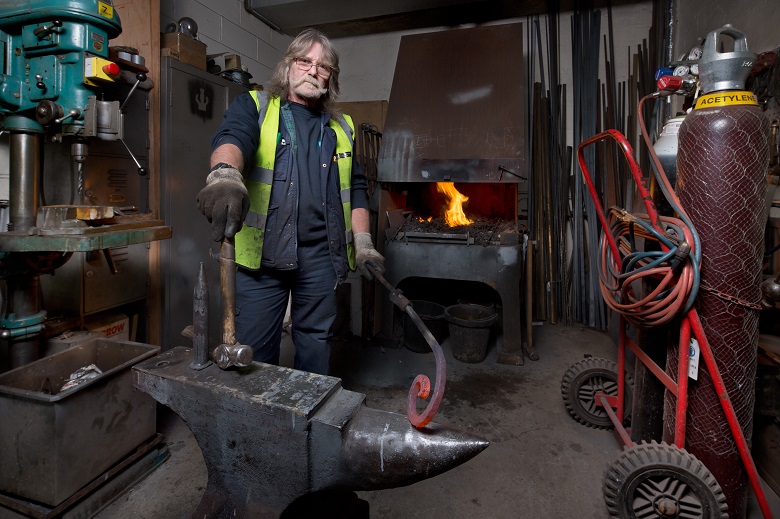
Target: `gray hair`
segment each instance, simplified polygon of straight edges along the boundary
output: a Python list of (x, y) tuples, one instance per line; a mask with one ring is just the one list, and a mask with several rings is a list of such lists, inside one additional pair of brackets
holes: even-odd
[(290, 68), (295, 58), (302, 57), (309, 48), (316, 43), (322, 44), (324, 63), (331, 67), (332, 71), (328, 81), (328, 92), (318, 100), (317, 105), (321, 111), (330, 113), (334, 117), (338, 116), (339, 112), (335, 105), (339, 92), (339, 56), (337, 51), (325, 34), (314, 28), (307, 28), (302, 31), (290, 44), (282, 59), (277, 63), (271, 79), (266, 88), (270, 95), (286, 98), (290, 89), (289, 74)]

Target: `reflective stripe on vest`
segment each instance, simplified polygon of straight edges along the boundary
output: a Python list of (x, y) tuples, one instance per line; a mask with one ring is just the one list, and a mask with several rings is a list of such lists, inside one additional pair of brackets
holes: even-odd
[[(251, 269), (259, 269), (262, 257), (262, 250), (264, 233), (271, 193), (276, 152), (276, 138), (278, 133), (281, 104), (278, 97), (269, 98), (266, 93), (255, 91), (249, 92), (258, 107), (260, 130), (260, 142), (255, 154), (253, 167), (247, 176), (246, 184), (250, 201), (250, 210), (242, 228), (235, 236), (236, 263)], [(336, 154), (332, 159), (338, 163), (339, 177), (339, 186), (343, 209), (345, 225), (345, 236), (350, 270), (355, 270), (355, 253), (352, 236), (350, 191), (351, 183), (354, 126), (350, 117), (345, 115), (336, 122), (332, 117), (328, 124), (336, 133)]]

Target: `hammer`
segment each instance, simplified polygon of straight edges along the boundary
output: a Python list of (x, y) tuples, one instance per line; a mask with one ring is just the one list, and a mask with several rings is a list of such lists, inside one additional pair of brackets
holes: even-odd
[(222, 305), (222, 322), (223, 328), (222, 343), (213, 350), (212, 357), (219, 368), (226, 369), (231, 366), (244, 367), (250, 365), (253, 359), (253, 353), (250, 346), (239, 344), (235, 336), (235, 296), (236, 292), (235, 279), (236, 266), (235, 261), (235, 247), (233, 238), (226, 238), (222, 241), (219, 260), (220, 264), (220, 281)]

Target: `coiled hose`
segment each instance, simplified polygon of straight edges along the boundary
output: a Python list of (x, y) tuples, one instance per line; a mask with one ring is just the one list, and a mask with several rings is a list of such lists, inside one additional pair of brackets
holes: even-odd
[[(647, 99), (660, 97), (663, 93), (653, 93), (641, 99), (638, 108), (640, 125), (643, 137), (656, 167), (654, 173), (664, 195), (680, 218), (665, 217), (658, 214), (639, 167), (634, 158), (633, 149), (623, 134), (615, 130), (604, 131), (582, 142), (578, 147), (578, 161), (603, 229), (600, 245), (601, 258), (598, 266), (601, 292), (606, 304), (632, 324), (639, 327), (650, 327), (667, 323), (693, 306), (699, 288), (701, 259), (700, 240), (690, 219), (675, 194), (653, 149), (642, 118), (642, 106)], [(618, 145), (627, 161), (648, 214), (633, 214), (618, 208), (611, 208), (607, 219), (584, 158), (584, 149), (590, 145), (607, 139), (613, 139)], [(645, 293), (645, 286), (653, 286), (649, 293)], [(652, 284), (644, 284), (650, 277)], [(647, 246), (654, 242), (658, 247)]]

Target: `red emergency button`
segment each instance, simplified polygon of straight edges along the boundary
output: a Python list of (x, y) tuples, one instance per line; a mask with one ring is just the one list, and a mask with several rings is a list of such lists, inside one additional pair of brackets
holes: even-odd
[(107, 64), (102, 67), (103, 72), (109, 75), (115, 75), (119, 74), (120, 70), (119, 66), (117, 64), (112, 62)]

